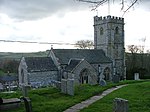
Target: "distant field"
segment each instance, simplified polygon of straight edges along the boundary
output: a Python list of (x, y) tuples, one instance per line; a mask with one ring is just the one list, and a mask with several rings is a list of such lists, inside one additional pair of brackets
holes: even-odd
[(18, 53), (4, 52), (0, 52), (0, 59), (20, 59), (22, 56), (27, 57), (44, 57), (48, 55), (48, 51), (43, 51), (39, 52), (27, 53)]
[[(108, 83), (108, 85), (103, 87), (98, 85), (93, 86), (87, 85), (81, 85), (76, 87), (75, 90), (75, 96), (71, 96), (60, 93), (60, 92), (58, 89), (49, 87), (45, 88), (38, 89), (34, 90), (30, 90), (29, 92), (29, 96), (31, 99), (33, 108), (33, 112), (61, 112), (73, 105), (85, 100), (94, 95), (100, 94), (101, 93), (105, 90), (109, 88), (113, 87), (117, 85), (129, 83), (138, 83), (140, 82), (142, 86), (140, 87), (142, 88), (144, 83), (143, 83), (142, 79), (141, 81), (123, 81), (117, 84), (112, 83)], [(15, 97), (20, 98), (22, 95), (20, 91), (16, 92), (18, 93), (8, 94), (0, 93), (0, 97), (5, 98), (13, 98)], [(16, 110), (8, 111), (4, 111), (7, 112), (24, 112), (24, 106), (22, 103), (22, 107)], [(110, 98), (108, 103), (106, 104), (111, 104), (112, 102), (112, 98)], [(97, 106), (96, 108), (98, 108)], [(89, 112), (91, 112), (90, 110)], [(111, 112), (110, 110), (109, 112)]]

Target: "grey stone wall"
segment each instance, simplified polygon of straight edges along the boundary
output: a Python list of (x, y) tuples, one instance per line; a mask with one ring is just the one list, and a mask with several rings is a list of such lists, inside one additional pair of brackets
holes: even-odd
[(92, 65), (95, 69), (98, 77), (99, 74), (98, 69), (98, 65), (100, 65), (102, 69), (102, 73), (104, 70), (104, 69), (108, 67), (109, 69), (110, 67), (111, 73), (110, 72), (110, 77), (109, 81), (112, 81), (113, 77), (113, 70), (112, 65), (113, 67), (112, 63), (102, 63), (104, 64), (100, 63), (102, 64), (92, 64)]
[(29, 73), (29, 84), (33, 87), (37, 88), (38, 87), (47, 86), (52, 85), (50, 86), (55, 86), (58, 80), (58, 72), (56, 71), (51, 71), (47, 72), (37, 72)]

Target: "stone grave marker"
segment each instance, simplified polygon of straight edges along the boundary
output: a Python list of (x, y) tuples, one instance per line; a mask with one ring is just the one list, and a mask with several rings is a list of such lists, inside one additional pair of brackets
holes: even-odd
[(114, 102), (113, 112), (129, 112), (128, 100), (127, 100), (120, 98), (116, 98), (115, 97)]
[(28, 97), (28, 91), (30, 87), (30, 85), (24, 85), (24, 84), (20, 87), (22, 87), (21, 90), (22, 88), (22, 93), (24, 97)]
[(65, 94), (67, 94), (67, 79), (62, 79), (61, 82), (61, 92)]
[(103, 79), (101, 79), (99, 83), (100, 83), (101, 86), (106, 86), (107, 84), (105, 80)]
[(139, 73), (134, 73), (134, 80), (140, 80), (139, 77)]
[(73, 96), (74, 94), (74, 79), (62, 79), (61, 82), (61, 92), (65, 94), (68, 94)]
[(67, 94), (71, 95), (72, 97), (74, 94), (74, 79), (68, 79), (67, 82)]
[(114, 75), (113, 78), (113, 82), (115, 83), (119, 83), (120, 79), (119, 75)]

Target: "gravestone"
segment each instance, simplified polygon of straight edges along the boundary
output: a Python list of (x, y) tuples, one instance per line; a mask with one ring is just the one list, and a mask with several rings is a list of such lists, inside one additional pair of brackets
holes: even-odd
[(22, 87), (21, 90), (22, 88), (22, 93), (24, 97), (28, 97), (28, 91), (30, 87), (30, 85), (24, 85), (24, 84), (20, 87)]
[(107, 84), (105, 80), (103, 79), (101, 79), (99, 83), (101, 86), (106, 86)]
[(103, 79), (106, 77), (102, 74), (104, 73), (102, 71), (99, 76), (99, 80), (100, 79), (99, 81)]
[(134, 80), (140, 80), (139, 77), (139, 73), (134, 73)]
[(74, 79), (62, 79), (61, 82), (61, 92), (65, 94), (68, 94), (73, 96), (74, 94)]
[(61, 92), (65, 94), (67, 94), (67, 79), (62, 79), (61, 82)]
[(127, 100), (120, 98), (116, 98), (115, 97), (114, 102), (113, 112), (129, 112), (128, 100)]
[(74, 94), (74, 79), (68, 79), (67, 82), (67, 94), (71, 95), (72, 97)]
[(11, 110), (12, 110), (20, 107), (21, 103), (21, 100), (17, 98), (12, 98), (6, 99), (0, 98), (0, 110), (8, 110), (6, 111)]
[(26, 97), (22, 97), (20, 98), (24, 101), (26, 112), (32, 112), (32, 106), (30, 98)]
[(104, 77), (103, 72), (101, 72), (99, 76), (99, 84), (102, 86), (106, 86), (107, 84), (105, 80), (104, 81), (105, 75)]
[(119, 83), (120, 79), (119, 75), (114, 75), (113, 78), (113, 82), (115, 83)]

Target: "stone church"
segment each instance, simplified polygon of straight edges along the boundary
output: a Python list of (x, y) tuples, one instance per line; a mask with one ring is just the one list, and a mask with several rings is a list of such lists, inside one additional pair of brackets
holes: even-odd
[(113, 81), (116, 77), (117, 76), (120, 80), (125, 79), (126, 79), (125, 56), (124, 57), (125, 52), (124, 43), (124, 18), (110, 16), (102, 17), (95, 16), (94, 19), (94, 49), (55, 49), (51, 48), (49, 52), (48, 57), (22, 57), (19, 67), (18, 71), (19, 73), (19, 83), (22, 84), (30, 85), (33, 87), (38, 87), (52, 85), (56, 85), (61, 83), (61, 79), (73, 79), (75, 84), (82, 84), (87, 83), (92, 85), (95, 84), (99, 83), (100, 77), (101, 75), (104, 80), (109, 81)]

